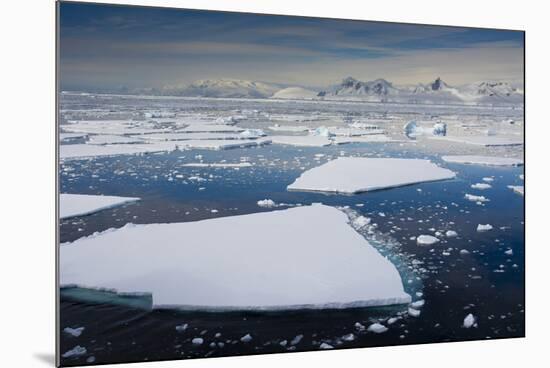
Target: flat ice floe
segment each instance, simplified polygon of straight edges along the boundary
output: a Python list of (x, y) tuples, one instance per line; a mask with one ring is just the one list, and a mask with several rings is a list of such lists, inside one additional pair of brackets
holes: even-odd
[(519, 166), (523, 165), (523, 160), (514, 158), (497, 157), (485, 156), (465, 155), (463, 156), (458, 155), (454, 156), (442, 156), (442, 159), (447, 162), (453, 163), (468, 164), (486, 165), (495, 166)]
[(104, 145), (82, 144), (61, 145), (59, 148), (59, 153), (60, 159), (66, 160), (71, 159), (79, 159), (99, 157), (148, 153), (165, 152), (169, 152), (177, 149), (177, 144), (170, 142), (159, 142), (152, 144), (122, 144)]
[(341, 157), (305, 172), (286, 188), (290, 190), (309, 191), (334, 192), (351, 194), (401, 186), (423, 182), (436, 181), (454, 178), (455, 173), (447, 169), (442, 168), (428, 160), (420, 159), (374, 158)]
[(336, 144), (362, 143), (402, 143), (406, 141), (400, 140), (396, 140), (385, 135), (381, 134), (376, 135), (356, 136), (337, 136), (332, 138), (333, 143)]
[(403, 304), (411, 302), (411, 297), (404, 290), (402, 280), (395, 266), (349, 225), (347, 215), (335, 208), (319, 204), (290, 209), (182, 223), (135, 225), (131, 224), (64, 244), (60, 247), (60, 283), (96, 289), (101, 288), (113, 289), (121, 293), (151, 293), (153, 307), (170, 307), (186, 309), (223, 310), (325, 308), (339, 308)]
[(514, 192), (522, 196), (524, 196), (524, 186), (517, 186), (509, 185), (508, 188), (512, 189)]
[(284, 126), (277, 125), (273, 126), (269, 126), (268, 128), (273, 131), (293, 132), (304, 132), (309, 130), (310, 129), (306, 126)]
[(60, 199), (59, 206), (61, 219), (91, 214), (103, 210), (138, 201), (141, 198), (96, 195), (72, 194), (60, 194)]
[(154, 141), (173, 141), (196, 140), (228, 140), (243, 139), (258, 138), (259, 136), (244, 135), (241, 133), (231, 133), (209, 132), (201, 132), (197, 133), (173, 133), (151, 134), (144, 136), (143, 139)]
[(433, 136), (429, 139), (441, 140), (474, 145), (490, 147), (493, 146), (516, 146), (523, 145), (523, 139), (519, 138), (510, 137), (488, 136)]
[(217, 132), (224, 133), (237, 132), (241, 132), (245, 130), (245, 129), (231, 125), (217, 124), (200, 123), (196, 123), (180, 129), (176, 133), (194, 133)]
[(145, 143), (142, 139), (131, 137), (115, 135), (91, 135), (89, 137), (88, 144), (98, 145), (119, 144), (126, 144), (141, 143)]
[(331, 141), (327, 137), (318, 135), (308, 135), (306, 136), (270, 136), (269, 138), (273, 144), (279, 144), (297, 146), (302, 146), (319, 147), (331, 145)]
[(194, 149), (204, 149), (219, 150), (235, 148), (242, 148), (259, 146), (271, 143), (271, 139), (262, 138), (258, 139), (253, 139), (231, 140), (193, 140), (179, 141), (177, 146), (181, 148)]

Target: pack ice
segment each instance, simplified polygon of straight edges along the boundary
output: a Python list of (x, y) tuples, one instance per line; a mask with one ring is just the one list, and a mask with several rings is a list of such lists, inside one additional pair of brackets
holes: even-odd
[(435, 181), (454, 178), (455, 173), (447, 169), (442, 168), (428, 160), (420, 159), (374, 158), (341, 157), (305, 172), (286, 188), (289, 190), (333, 192), (350, 194), (383, 189), (430, 181)]
[(111, 196), (95, 195), (73, 194), (60, 194), (60, 219), (86, 215), (132, 202), (138, 201), (141, 198)]
[(60, 253), (60, 285), (76, 285), (86, 288), (115, 290), (120, 293), (151, 293), (154, 307), (215, 310), (286, 309), (311, 308), (339, 308), (373, 306), (410, 303), (411, 297), (404, 291), (402, 280), (395, 266), (349, 225), (347, 215), (335, 208), (319, 204), (283, 210), (182, 223), (135, 225), (129, 224), (117, 230), (111, 230), (61, 245)]

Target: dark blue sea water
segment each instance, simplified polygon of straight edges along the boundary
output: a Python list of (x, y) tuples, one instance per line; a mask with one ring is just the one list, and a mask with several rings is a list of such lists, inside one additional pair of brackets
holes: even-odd
[[(324, 342), (340, 348), (514, 337), (524, 336), (524, 198), (510, 190), (507, 185), (522, 185), (523, 168), (510, 167), (502, 168), (444, 163), (440, 158), (417, 149), (387, 144), (354, 144), (319, 148), (286, 147), (273, 145), (258, 148), (217, 151), (178, 151), (170, 153), (68, 161), (63, 164), (60, 179), (61, 193), (100, 194), (141, 197), (138, 203), (61, 221), (60, 242), (69, 242), (94, 232), (131, 223), (180, 222), (282, 209), (257, 207), (257, 201), (265, 198), (292, 205), (305, 205), (317, 202), (340, 207), (345, 206), (372, 219), (377, 226), (376, 235), (369, 240), (398, 266), (407, 290), (416, 299), (426, 300), (419, 317), (406, 315), (407, 306), (322, 311), (205, 313), (159, 310), (147, 311), (99, 303), (84, 303), (68, 296), (61, 296), (61, 327), (85, 327), (83, 334), (76, 338), (61, 332), (61, 353), (79, 345), (87, 348), (85, 356), (61, 360), (64, 366), (70, 365), (315, 350)], [(305, 170), (342, 155), (350, 156), (416, 157), (429, 159), (456, 172), (456, 179), (414, 185), (355, 195), (341, 195), (287, 191), (286, 187)], [(455, 230), (458, 237), (445, 238), (435, 247), (419, 247), (411, 237), (436, 231)], [(239, 169), (182, 167), (185, 162), (238, 162), (243, 158), (255, 165)], [(360, 332), (354, 326), (357, 321), (364, 325), (396, 316), (401, 317), (383, 334)], [(492, 188), (481, 191), (469, 187), (486, 177), (493, 177)], [(480, 206), (464, 198), (465, 193), (483, 195), (491, 200)], [(477, 317), (477, 327), (467, 329), (462, 327), (464, 317), (470, 313)], [(476, 232), (477, 224), (493, 225), (492, 232)], [(193, 345), (191, 339), (202, 336), (203, 345)], [(250, 342), (241, 342), (240, 338), (248, 333), (253, 337)], [(190, 327), (179, 333), (175, 327), (185, 323)], [(301, 338), (294, 346), (290, 342), (300, 334)], [(354, 333), (353, 341), (342, 336)]]

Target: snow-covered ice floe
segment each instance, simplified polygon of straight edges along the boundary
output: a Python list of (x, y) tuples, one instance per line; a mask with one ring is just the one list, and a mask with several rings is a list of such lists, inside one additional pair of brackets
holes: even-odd
[(408, 185), (423, 182), (436, 181), (454, 178), (455, 173), (447, 169), (442, 168), (428, 160), (420, 159), (374, 158), (341, 157), (305, 172), (286, 188), (289, 190), (333, 192), (350, 194)]
[(273, 144), (279, 144), (297, 146), (302, 146), (319, 147), (331, 145), (331, 141), (327, 137), (320, 135), (308, 135), (306, 136), (270, 136), (269, 138)]
[(363, 143), (402, 143), (406, 141), (401, 140), (397, 140), (381, 134), (377, 135), (355, 136), (344, 137), (346, 136), (339, 136), (332, 138), (333, 143), (336, 144)]
[(431, 136), (430, 139), (447, 141), (488, 147), (495, 146), (516, 146), (523, 145), (523, 139), (519, 138), (511, 137), (487, 136)]
[(514, 158), (496, 157), (486, 156), (464, 155), (457, 155), (455, 156), (442, 156), (442, 159), (447, 162), (453, 163), (468, 164), (486, 165), (495, 166), (523, 166), (523, 160)]
[(234, 133), (208, 132), (200, 132), (198, 133), (173, 133), (151, 134), (143, 136), (143, 139), (154, 141), (174, 141), (197, 140), (226, 140), (247, 139), (258, 138), (263, 135), (259, 134), (252, 134)]
[(524, 196), (524, 186), (519, 186), (509, 185), (508, 188), (512, 189), (514, 192), (522, 196)]
[(269, 126), (269, 129), (273, 131), (293, 132), (304, 132), (309, 130), (310, 129), (306, 126), (289, 126), (287, 125), (283, 126), (279, 125), (275, 125), (273, 126)]
[(134, 137), (123, 136), (115, 135), (91, 135), (89, 137), (88, 144), (97, 145), (120, 144), (144, 143), (144, 140)]
[(152, 153), (163, 152), (169, 152), (177, 149), (177, 145), (170, 142), (159, 142), (152, 144), (120, 144), (104, 145), (82, 144), (61, 145), (59, 148), (59, 155), (61, 160), (79, 159), (111, 156)]
[(416, 240), (418, 245), (433, 245), (440, 241), (439, 240), (438, 238), (431, 235), (419, 235)]
[(237, 148), (242, 148), (262, 146), (262, 145), (271, 143), (271, 139), (262, 138), (258, 139), (253, 139), (231, 140), (194, 140), (178, 141), (178, 147), (184, 149), (204, 149), (219, 150)]
[(60, 199), (59, 206), (61, 219), (91, 214), (103, 210), (138, 201), (140, 198), (113, 196), (95, 195), (73, 194), (60, 194)]
[(60, 248), (60, 284), (95, 290), (103, 288), (121, 293), (151, 293), (153, 307), (204, 310), (273, 310), (282, 309), (363, 307), (411, 303), (411, 297), (404, 290), (402, 281), (396, 267), (350, 226), (348, 216), (336, 208), (318, 204), (282, 210), (181, 223), (135, 225), (131, 224), (63, 244)]

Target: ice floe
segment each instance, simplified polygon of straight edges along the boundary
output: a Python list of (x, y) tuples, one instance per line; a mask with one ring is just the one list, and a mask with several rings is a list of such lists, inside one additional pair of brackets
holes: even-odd
[(447, 169), (442, 168), (428, 160), (419, 159), (375, 158), (341, 157), (302, 173), (294, 182), (287, 187), (288, 190), (332, 192), (351, 194), (401, 186), (423, 182), (436, 181), (453, 178), (455, 177), (455, 173)]
[(80, 144), (61, 145), (59, 148), (59, 155), (61, 160), (79, 159), (123, 155), (142, 154), (146, 153), (169, 152), (177, 149), (177, 145), (169, 142), (158, 142), (154, 144), (124, 144), (102, 145)]
[(320, 135), (307, 135), (305, 136), (269, 136), (269, 138), (273, 144), (277, 144), (297, 146), (322, 147), (330, 145), (331, 141), (327, 137)]
[(389, 330), (388, 329), (388, 328), (383, 325), (379, 323), (372, 323), (367, 329), (367, 331), (377, 333), (383, 333)]
[(489, 224), (478, 224), (476, 230), (478, 232), (482, 232), (489, 231), (493, 229), (493, 226)]
[(468, 328), (475, 327), (476, 325), (476, 318), (470, 313), (464, 318), (463, 325), (464, 328)]
[(439, 240), (437, 237), (436, 237), (429, 235), (420, 235), (416, 238), (417, 244), (422, 245), (432, 245), (440, 241)]
[(491, 201), (489, 199), (483, 196), (474, 195), (470, 194), (466, 193), (468, 194), (465, 194), (465, 199), (466, 199), (473, 202), (480, 203)]
[(490, 189), (492, 186), (490, 184), (484, 183), (476, 183), (469, 186), (473, 189), (483, 190)]
[(114, 135), (90, 135), (87, 144), (97, 145), (120, 144), (144, 143), (145, 142), (141, 139), (133, 137)]
[(523, 145), (523, 139), (521, 138), (510, 137), (490, 136), (433, 136), (429, 139), (442, 140), (452, 142), (489, 147), (494, 146), (516, 146)]
[(257, 201), (257, 205), (260, 207), (270, 208), (275, 207), (276, 207), (276, 203), (273, 200), (269, 199), (263, 199), (265, 200), (261, 200)]
[(183, 164), (180, 166), (187, 167), (202, 167), (221, 168), (242, 168), (254, 166), (249, 162), (240, 162), (238, 163), (189, 163)]
[(509, 185), (508, 188), (512, 189), (514, 192), (522, 196), (524, 196), (524, 186), (519, 186)]
[(151, 293), (154, 307), (171, 307), (208, 310), (253, 309), (338, 308), (410, 303), (411, 297), (403, 290), (403, 283), (396, 267), (349, 225), (347, 215), (336, 208), (318, 204), (283, 210), (182, 223), (129, 225), (63, 244), (60, 249), (60, 285), (74, 285), (95, 290), (105, 288), (124, 293)]
[(497, 166), (519, 166), (523, 165), (523, 160), (514, 158), (498, 157), (487, 156), (465, 155), (456, 155), (454, 156), (442, 156), (442, 159), (447, 162), (453, 163), (470, 164), (484, 165)]
[(60, 194), (59, 209), (61, 219), (86, 215), (125, 204), (135, 202), (139, 200), (139, 198), (113, 196), (74, 194)]

